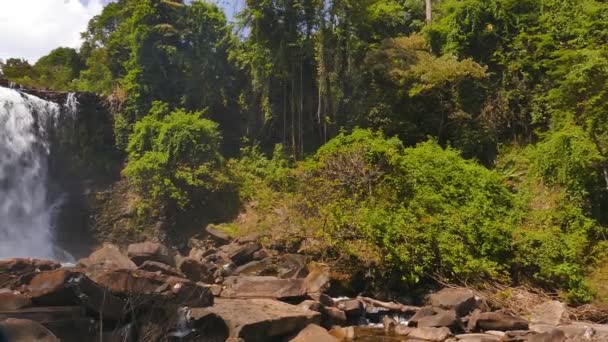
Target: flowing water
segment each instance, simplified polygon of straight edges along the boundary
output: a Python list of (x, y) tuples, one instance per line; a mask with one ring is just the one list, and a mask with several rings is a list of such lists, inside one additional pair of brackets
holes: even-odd
[(62, 113), (69, 113), (75, 110), (76, 103), (74, 97), (68, 97), (68, 103), (63, 106), (8, 88), (0, 87), (0, 258), (26, 257), (49, 258), (61, 261), (69, 261), (69, 256), (56, 247), (54, 241), (54, 216), (60, 203), (51, 199), (48, 192), (48, 162), (50, 151), (50, 135), (57, 124)]

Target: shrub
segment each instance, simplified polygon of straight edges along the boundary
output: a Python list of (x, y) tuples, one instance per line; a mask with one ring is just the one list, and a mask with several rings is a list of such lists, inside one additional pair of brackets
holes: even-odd
[(204, 118), (201, 112), (189, 112), (179, 109), (170, 111), (166, 104), (156, 102), (148, 115), (134, 125), (134, 130), (129, 139), (128, 151), (129, 161), (123, 173), (142, 195), (145, 206), (158, 205), (167, 209), (185, 210), (206, 205), (213, 193), (224, 191), (231, 186), (230, 174), (223, 169), (224, 161), (220, 153), (221, 136), (218, 131), (218, 125), (212, 121)]

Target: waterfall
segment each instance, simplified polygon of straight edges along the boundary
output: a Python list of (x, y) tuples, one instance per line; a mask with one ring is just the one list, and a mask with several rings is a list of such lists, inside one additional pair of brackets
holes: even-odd
[[(66, 111), (60, 105), (8, 88), (0, 87), (0, 258), (26, 257), (47, 258), (68, 262), (69, 256), (54, 245), (53, 222), (54, 214), (60, 203), (51, 201), (48, 192), (48, 160), (50, 152), (50, 136), (62, 113)], [(75, 97), (68, 97), (69, 102), (65, 105), (76, 106)], [(75, 107), (70, 107), (66, 112), (73, 111)]]

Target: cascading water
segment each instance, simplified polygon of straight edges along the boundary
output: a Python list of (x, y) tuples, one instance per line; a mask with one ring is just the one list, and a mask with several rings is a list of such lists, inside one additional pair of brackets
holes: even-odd
[[(50, 133), (57, 123), (64, 108), (57, 104), (8, 88), (0, 87), (0, 258), (27, 257), (48, 258), (63, 261), (69, 261), (69, 256), (54, 245), (53, 218), (59, 203), (51, 200), (48, 191), (48, 160), (50, 152)], [(69, 97), (69, 106), (75, 106), (74, 98)], [(75, 109), (67, 108), (67, 113)]]

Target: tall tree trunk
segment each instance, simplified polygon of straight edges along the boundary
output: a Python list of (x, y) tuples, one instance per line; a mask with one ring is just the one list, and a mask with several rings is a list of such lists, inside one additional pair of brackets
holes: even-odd
[(426, 21), (430, 23), (432, 20), (432, 0), (426, 0)]

